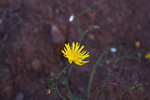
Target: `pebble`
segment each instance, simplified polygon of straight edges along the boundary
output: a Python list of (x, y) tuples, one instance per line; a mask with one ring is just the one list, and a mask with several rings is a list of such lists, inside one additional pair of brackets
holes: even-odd
[(89, 40), (93, 41), (95, 38), (96, 37), (92, 34), (88, 34), (88, 36)]
[(34, 71), (39, 72), (40, 72), (42, 67), (41, 62), (37, 59), (36, 59), (32, 61), (32, 67)]
[(55, 10), (56, 15), (57, 14), (61, 11), (57, 8)]
[(114, 53), (118, 50), (117, 49), (113, 47), (109, 49), (111, 50), (110, 51), (113, 53)]
[(53, 76), (54, 76), (54, 72), (51, 72), (50, 75)]
[(54, 44), (58, 44), (64, 42), (65, 40), (65, 39), (62, 33), (58, 28), (56, 25), (52, 25), (51, 33), (52, 37), (52, 40)]
[(93, 29), (100, 29), (100, 26), (96, 25), (95, 26), (94, 24)]
[(69, 18), (69, 22), (72, 22), (74, 18), (74, 17), (73, 13)]

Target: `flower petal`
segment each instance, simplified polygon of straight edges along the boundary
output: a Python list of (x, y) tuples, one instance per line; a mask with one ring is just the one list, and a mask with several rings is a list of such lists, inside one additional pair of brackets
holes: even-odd
[(65, 44), (64, 50), (61, 50), (61, 52), (62, 52), (64, 57), (68, 58), (68, 61), (70, 64), (74, 62), (75, 63), (78, 65), (85, 65), (83, 64), (90, 62), (88, 61), (82, 61), (85, 59), (88, 57), (89, 57), (89, 52), (85, 51), (82, 51), (84, 47), (85, 46), (81, 46), (81, 47), (80, 49), (80, 45), (77, 41), (76, 44), (73, 42), (71, 47), (68, 42), (68, 44)]

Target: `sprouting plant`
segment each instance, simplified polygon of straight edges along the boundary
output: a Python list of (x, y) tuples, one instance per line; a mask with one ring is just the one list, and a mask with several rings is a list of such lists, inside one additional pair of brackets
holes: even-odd
[[(81, 34), (81, 36), (80, 41), (75, 43), (73, 41), (71, 46), (69, 43), (65, 44), (64, 50), (61, 50), (61, 53), (62, 51), (64, 57), (68, 58), (68, 60), (69, 64), (65, 66), (57, 76), (55, 79), (50, 79), (46, 88), (47, 88), (47, 94), (49, 94), (51, 93), (50, 89), (50, 85), (54, 82), (55, 82), (55, 88), (53, 88), (58, 94), (61, 98), (61, 99), (66, 100), (61, 94), (59, 91), (57, 84), (57, 81), (63, 72), (69, 67), (70, 67), (68, 71), (67, 76), (65, 81), (65, 85), (67, 89), (69, 94), (68, 97), (71, 100), (92, 100), (96, 100), (100, 94), (104, 95), (103, 94), (102, 92), (104, 88), (110, 79), (116, 66), (117, 62), (121, 60), (126, 58), (131, 59), (140, 59), (144, 56), (141, 56), (139, 57), (132, 54), (133, 55), (129, 55), (130, 51), (135, 50), (133, 49), (138, 48), (140, 47), (140, 43), (138, 40), (135, 44), (135, 45), (126, 52), (125, 55), (120, 57), (122, 50), (122, 46), (120, 50), (116, 58), (117, 59), (105, 60), (103, 58), (106, 53), (106, 51), (104, 51), (94, 65), (90, 75), (88, 84), (87, 93), (87, 99), (81, 99), (80, 97), (74, 96), (74, 95), (71, 90), (68, 84), (69, 76), (70, 78), (70, 72), (71, 74), (73, 64), (79, 65), (83, 65), (89, 62), (88, 60), (86, 61), (84, 60), (90, 56), (88, 51), (83, 51), (84, 46), (82, 45), (81, 44), (85, 34), (89, 31), (88, 29), (84, 31), (83, 32), (80, 26), (79, 17), (83, 15), (85, 13), (91, 10), (97, 6), (94, 4), (89, 8), (79, 14), (76, 18), (78, 27)], [(94, 75), (94, 74), (99, 63), (103, 63), (101, 62), (114, 62), (114, 64), (113, 64), (110, 72), (109, 73), (108, 77), (106, 77), (105, 81), (101, 87), (98, 91), (93, 98), (93, 99), (92, 98), (90, 94), (91, 86)], [(118, 99), (119, 100), (123, 97), (124, 94), (133, 89), (136, 89), (145, 85), (145, 84), (141, 83), (143, 84), (138, 84), (133, 87), (126, 90), (122, 93)], [(150, 60), (150, 52), (148, 52), (144, 58), (146, 58)], [(123, 46), (125, 45), (124, 43)]]
[(141, 83), (136, 85), (135, 86), (124, 91), (117, 100), (118, 100), (122, 99), (124, 94), (131, 90), (140, 88), (141, 87), (145, 85), (145, 83)]

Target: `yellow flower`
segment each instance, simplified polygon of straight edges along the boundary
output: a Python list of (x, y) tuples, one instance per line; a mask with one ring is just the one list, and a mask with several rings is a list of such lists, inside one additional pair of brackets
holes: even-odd
[(141, 47), (140, 46), (140, 42), (139, 41), (135, 42), (136, 49), (137, 48)]
[(47, 89), (47, 94), (50, 94), (51, 93), (50, 89)]
[(150, 61), (150, 52), (147, 52), (146, 57), (145, 55), (146, 59), (149, 59)]
[(80, 45), (77, 41), (76, 45), (73, 41), (72, 46), (72, 47), (68, 44), (70, 43), (66, 44), (65, 45), (64, 50), (61, 50), (62, 54), (63, 52), (64, 57), (68, 58), (68, 61), (70, 64), (74, 62), (75, 63), (78, 65), (83, 65), (88, 62), (90, 61), (82, 61), (85, 59), (88, 57), (89, 57), (89, 52), (85, 51), (83, 51), (81, 50), (85, 47), (83, 46), (82, 45), (80, 49)]

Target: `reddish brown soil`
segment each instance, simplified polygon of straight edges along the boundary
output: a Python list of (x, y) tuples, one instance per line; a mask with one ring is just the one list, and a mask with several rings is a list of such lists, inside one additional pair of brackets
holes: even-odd
[[(80, 37), (80, 33), (77, 28), (77, 24), (75, 20), (72, 22), (67, 21), (72, 14), (76, 16), (82, 11), (90, 7), (92, 4), (97, 3), (98, 5), (95, 9), (87, 13), (80, 17), (81, 26), (83, 30), (90, 29), (90, 30), (86, 35), (82, 43), (90, 53), (89, 63), (82, 66), (74, 66), (69, 80), (69, 84), (72, 90), (83, 99), (86, 98), (88, 80), (91, 71), (96, 61), (102, 53), (102, 52), (107, 50), (107, 53), (104, 59), (114, 59), (117, 55), (122, 42), (126, 42), (126, 46), (122, 49), (121, 57), (136, 41), (140, 41), (141, 47), (131, 52), (132, 53), (138, 53), (145, 55), (148, 50), (150, 51), (150, 10), (150, 0), (0, 0), (0, 100), (62, 100), (54, 95), (54, 91), (49, 95), (46, 94), (45, 85), (50, 78), (55, 78), (67, 63), (67, 59), (63, 57), (60, 51), (64, 46), (65, 42), (79, 41)], [(98, 97), (98, 100), (115, 100), (126, 89), (140, 83), (147, 83), (147, 85), (136, 90), (133, 90), (128, 93), (129, 99), (123, 98), (123, 100), (150, 100), (150, 61), (146, 60), (125, 59), (120, 61), (117, 64), (111, 79), (104, 89), (103, 91), (104, 97)], [(113, 63), (107, 64), (102, 62), (98, 67), (95, 73), (91, 89), (91, 94), (93, 98), (101, 86), (111, 68)], [(67, 91), (62, 81), (66, 79), (67, 71), (65, 71), (58, 81), (58, 86), (63, 96), (69, 100), (67, 96)], [(109, 50), (110, 46), (117, 48), (117, 52), (112, 54)], [(94, 26), (98, 26), (100, 28), (91, 28)], [(119, 84), (117, 85), (112, 85), (111, 83)]]

